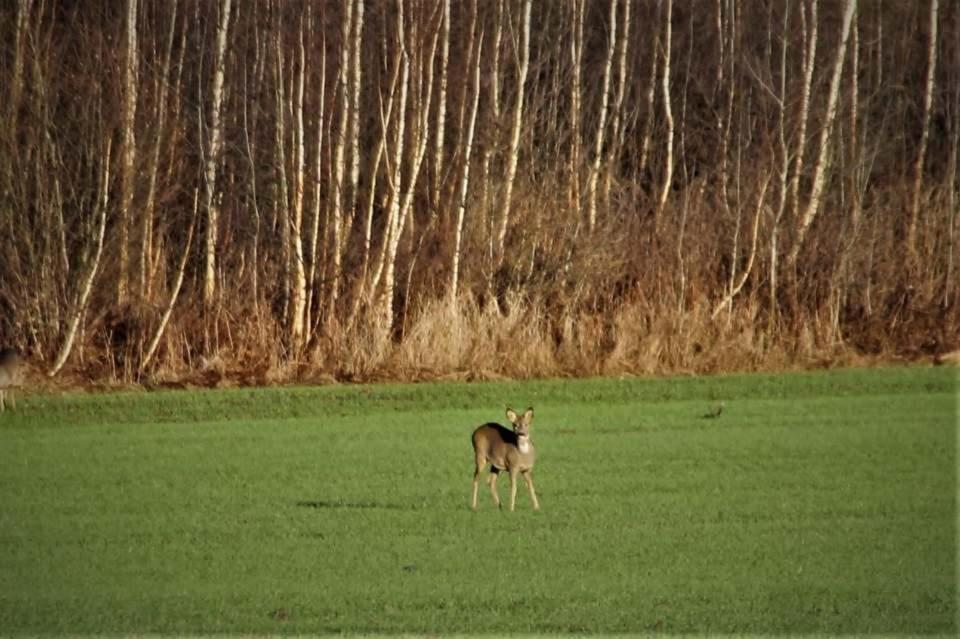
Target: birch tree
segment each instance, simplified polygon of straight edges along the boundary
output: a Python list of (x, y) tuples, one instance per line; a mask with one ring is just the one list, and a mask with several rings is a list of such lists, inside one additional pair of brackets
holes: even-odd
[(930, 0), (929, 19), (929, 36), (927, 54), (927, 72), (924, 93), (924, 102), (920, 145), (914, 167), (914, 180), (912, 194), (912, 199), (906, 237), (908, 262), (910, 270), (916, 270), (918, 258), (916, 244), (917, 226), (921, 205), (921, 198), (923, 187), (923, 173), (926, 152), (930, 135), (930, 118), (933, 100), (937, 59), (938, 11), (939, 4), (938, 0)]
[(624, 128), (623, 108), (628, 78), (627, 67), (630, 38), (632, 0), (627, 0), (624, 4), (624, 9), (622, 23), (622, 34), (619, 39), (620, 45), (617, 69), (618, 82), (612, 110), (611, 139), (607, 154), (607, 170), (605, 175), (604, 198), (609, 204), (613, 168), (623, 143)]
[(809, 229), (819, 209), (826, 180), (833, 124), (836, 117), (842, 71), (853, 17), (857, 6), (857, 0), (845, 0), (839, 44), (835, 55), (826, 109), (820, 134), (817, 159), (814, 169), (813, 180), (808, 201), (796, 230), (795, 240), (787, 257), (786, 266), (793, 272), (802, 245)]
[[(451, 12), (450, 0), (442, 0), (442, 29), (440, 49), (440, 75), (435, 132), (434, 137), (434, 177), (431, 204), (435, 216), (440, 204), (440, 198), (444, 172), (444, 148), (447, 102), (447, 77), (449, 54), (449, 47)], [(468, 48), (468, 58), (471, 53)]]
[(207, 215), (203, 299), (207, 309), (212, 308), (216, 291), (216, 268), (217, 240), (219, 225), (219, 205), (215, 197), (216, 193), (218, 169), (223, 141), (222, 110), (229, 24), (230, 20), (231, 0), (221, 0), (219, 5), (220, 17), (216, 34), (216, 49), (214, 63), (204, 175), (204, 209)]
[(139, 82), (137, 20), (139, 0), (126, 0), (125, 43), (121, 156), (122, 169), (121, 196), (119, 211), (119, 270), (117, 284), (117, 304), (123, 304), (126, 300), (128, 292), (129, 264), (129, 233), (131, 213), (134, 194), (134, 182), (136, 166), (136, 144), (135, 125)]
[(571, 0), (572, 18), (573, 27), (570, 43), (570, 50), (572, 69), (572, 78), (570, 92), (570, 133), (571, 143), (569, 172), (570, 186), (570, 204), (574, 210), (579, 212), (581, 201), (580, 185), (581, 173), (582, 141), (581, 137), (582, 101), (583, 92), (582, 85), (583, 46), (584, 36), (584, 0)]
[(595, 140), (593, 158), (588, 178), (587, 190), (588, 200), (588, 230), (593, 233), (596, 222), (597, 196), (597, 189), (606, 131), (611, 77), (614, 55), (617, 43), (617, 10), (618, 0), (610, 0), (609, 17), (609, 32), (607, 52), (604, 65), (601, 94), (601, 103)]
[(354, 4), (353, 0), (346, 1), (341, 18), (341, 39), (338, 87), (339, 101), (339, 122), (334, 142), (333, 159), (333, 183), (331, 191), (331, 207), (330, 222), (332, 230), (331, 250), (332, 268), (330, 287), (327, 300), (329, 306), (328, 315), (334, 317), (338, 299), (342, 267), (344, 179), (346, 170), (345, 159), (350, 117), (350, 102), (351, 34), (353, 30), (353, 14)]
[(86, 272), (83, 276), (73, 302), (64, 338), (47, 376), (53, 377), (61, 370), (69, 357), (82, 321), (85, 314), (94, 283), (99, 271), (103, 249), (108, 210), (111, 175), (110, 171), (112, 140), (108, 138), (99, 173), (100, 177), (98, 195), (95, 206), (94, 216), (96, 220), (92, 236), (88, 241), (93, 245), (93, 254), (86, 265)]
[(807, 138), (807, 126), (809, 115), (812, 81), (815, 67), (817, 43), (818, 21), (818, 0), (810, 0), (810, 17), (808, 22), (805, 6), (801, 3), (801, 23), (806, 45), (802, 58), (801, 64), (803, 75), (799, 121), (799, 128), (795, 158), (790, 190), (791, 196), (791, 212), (794, 219), (799, 215), (799, 190), (800, 178), (804, 170), (804, 161)]
[(514, 107), (512, 130), (507, 161), (507, 166), (503, 189), (504, 191), (501, 207), (501, 212), (498, 225), (496, 244), (497, 264), (502, 264), (504, 255), (505, 241), (510, 218), (512, 195), (519, 157), (520, 140), (523, 124), (524, 90), (530, 63), (530, 28), (532, 0), (524, 0), (521, 22), (521, 36), (519, 56), (519, 64), (516, 82), (516, 101)]
[(176, 272), (175, 279), (166, 304), (157, 327), (147, 347), (146, 353), (141, 361), (139, 368), (141, 372), (145, 371), (153, 359), (168, 324), (181, 290), (195, 230), (198, 212), (199, 188), (194, 191), (193, 206), (193, 211), (184, 246)]
[(290, 270), (291, 310), (290, 314), (289, 335), (290, 343), (294, 351), (298, 351), (304, 342), (305, 330), (306, 276), (304, 262), (302, 233), (305, 186), (306, 180), (305, 131), (303, 111), (307, 60), (304, 43), (304, 17), (301, 13), (297, 43), (298, 61), (293, 100), (294, 176), (293, 183), (294, 190), (289, 235), (291, 263)]
[(142, 295), (149, 299), (151, 292), (151, 266), (153, 250), (153, 232), (160, 159), (166, 128), (168, 112), (167, 105), (172, 84), (170, 76), (178, 12), (178, 0), (171, 0), (168, 4), (170, 13), (169, 24), (160, 71), (154, 84), (154, 93), (157, 97), (153, 113), (153, 118), (155, 127), (147, 169), (147, 190), (142, 217), (140, 255), (139, 287)]
[[(470, 43), (468, 47), (468, 62), (473, 55), (472, 80), (472, 97), (465, 136), (460, 146), (463, 154), (462, 171), (457, 202), (457, 212), (455, 225), (454, 244), (452, 255), (450, 282), (448, 293), (451, 306), (455, 305), (459, 288), (462, 239), (469, 187), (473, 142), (481, 89), (481, 66), (483, 42), (481, 38), (474, 53), (473, 43), (475, 38), (477, 2), (472, 0), (472, 21), (470, 27)], [(464, 94), (465, 102), (467, 95), (466, 90)]]
[(672, 34), (672, 0), (666, 0), (666, 14), (664, 26), (665, 32), (663, 50), (663, 61), (662, 94), (664, 109), (664, 114), (667, 125), (663, 183), (661, 189), (654, 218), (654, 224), (657, 225), (667, 201), (672, 184), (674, 167), (673, 153), (674, 135), (674, 121), (671, 104), (670, 81)]

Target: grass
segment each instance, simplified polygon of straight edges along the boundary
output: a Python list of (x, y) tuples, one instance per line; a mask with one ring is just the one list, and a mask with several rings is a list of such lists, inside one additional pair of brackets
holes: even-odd
[[(370, 386), (74, 395), (20, 399), (21, 411), (0, 415), (0, 633), (495, 633), (646, 632), (955, 634), (957, 626), (957, 375), (946, 369), (907, 368), (653, 380), (598, 380), (476, 384)], [(533, 432), (540, 456), (535, 475), (543, 510), (535, 514), (521, 485), (516, 513), (496, 512), (485, 490), (478, 514), (467, 509), (472, 465), (469, 435), (474, 424), (502, 417), (504, 403), (537, 409)], [(720, 398), (727, 404), (720, 419), (701, 417)]]

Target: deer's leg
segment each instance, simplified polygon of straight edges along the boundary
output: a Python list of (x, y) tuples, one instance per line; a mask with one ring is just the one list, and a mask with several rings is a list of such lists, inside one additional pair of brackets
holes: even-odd
[(516, 496), (517, 488), (517, 477), (518, 471), (511, 469), (510, 472), (510, 510), (512, 513), (515, 509)]
[(499, 472), (496, 467), (492, 467), (487, 481), (495, 504), (496, 504), (497, 508), (502, 508), (502, 505), (496, 485)]
[(472, 483), (472, 492), (471, 507), (475, 512), (477, 509), (477, 497), (479, 480), (479, 476), (485, 463), (483, 456), (478, 454), (476, 458), (476, 462), (475, 471)]
[(523, 472), (523, 477), (528, 488), (533, 505), (534, 510), (539, 510), (540, 506), (536, 495), (532, 478), (532, 474), (529, 470)]
[(4, 399), (6, 392), (7, 391), (1, 390), (0, 391), (0, 412), (3, 412), (5, 409)]

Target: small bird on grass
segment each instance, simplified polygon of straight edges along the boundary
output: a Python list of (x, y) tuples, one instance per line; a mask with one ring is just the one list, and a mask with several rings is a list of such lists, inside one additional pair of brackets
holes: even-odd
[(724, 408), (725, 404), (722, 400), (710, 410), (701, 417), (708, 419), (713, 419), (718, 418), (721, 414)]

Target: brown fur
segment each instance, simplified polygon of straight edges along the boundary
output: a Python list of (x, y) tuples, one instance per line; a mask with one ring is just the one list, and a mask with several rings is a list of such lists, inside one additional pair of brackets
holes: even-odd
[(487, 480), (494, 502), (498, 508), (502, 507), (496, 485), (498, 474), (502, 469), (510, 474), (510, 511), (514, 511), (516, 502), (517, 476), (522, 475), (529, 491), (534, 510), (539, 510), (539, 503), (536, 495), (532, 477), (532, 471), (536, 458), (536, 452), (530, 436), (530, 427), (533, 417), (533, 409), (529, 408), (522, 416), (518, 416), (512, 409), (507, 408), (506, 415), (513, 426), (512, 430), (497, 423), (489, 423), (481, 425), (473, 432), (472, 441), (475, 454), (475, 471), (472, 484), (471, 508), (477, 510), (477, 496), (480, 474), (488, 463), (492, 466)]

